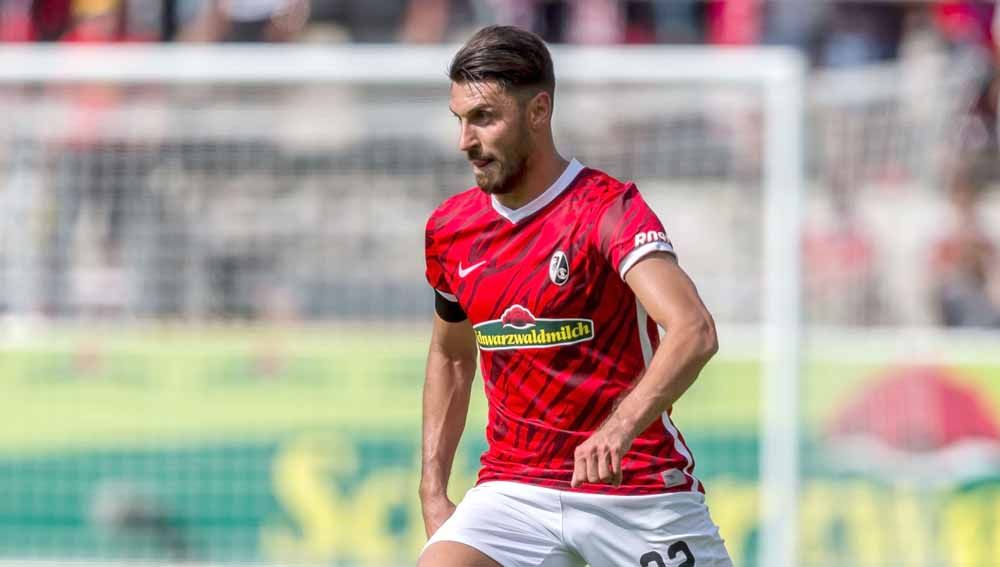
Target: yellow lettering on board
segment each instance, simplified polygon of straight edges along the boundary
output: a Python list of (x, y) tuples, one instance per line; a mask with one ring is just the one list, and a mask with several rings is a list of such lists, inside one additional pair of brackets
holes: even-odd
[[(415, 563), (416, 555), (426, 540), (419, 503), (416, 496), (418, 491), (419, 478), (407, 470), (399, 468), (375, 474), (368, 478), (353, 496), (351, 517), (353, 521), (347, 526), (352, 544), (350, 554), (365, 563), (382, 565)], [(394, 529), (401, 520), (401, 532)], [(393, 517), (401, 513), (402, 517)]]
[[(337, 481), (358, 478), (357, 458), (352, 446), (340, 437), (308, 435), (298, 439), (279, 452), (273, 467), (274, 493), (283, 509), (288, 513), (290, 523), (273, 523), (261, 529), (261, 548), (266, 557), (277, 562), (322, 562), (345, 561), (366, 564), (414, 563), (426, 540), (417, 488), (419, 481), (419, 465), (383, 469), (364, 479), (357, 488), (348, 495), (336, 489)], [(449, 495), (456, 503), (474, 483), (457, 461), (449, 483)]]
[(310, 435), (295, 440), (279, 453), (273, 466), (274, 493), (281, 506), (286, 510), (294, 526), (280, 525), (268, 525), (261, 529), (261, 549), (268, 558), (286, 560), (328, 561), (336, 557), (339, 549), (350, 547), (344, 528), (350, 521), (350, 516), (341, 496), (329, 481), (331, 474), (351, 475), (355, 473), (357, 464), (353, 449), (350, 444), (335, 436), (322, 437)]
[(748, 543), (753, 530), (757, 527), (759, 510), (757, 484), (719, 478), (712, 481), (707, 491), (709, 508), (713, 519), (719, 527), (727, 548), (736, 565), (751, 564), (756, 559), (746, 557)]
[(934, 499), (928, 494), (903, 487), (894, 492), (892, 508), (895, 519), (893, 523), (893, 550), (896, 555), (895, 560), (901, 565), (916, 567), (928, 567), (939, 564), (934, 558), (934, 542), (931, 522), (936, 513)]
[(830, 536), (837, 517), (837, 511), (840, 494), (840, 488), (824, 482), (811, 482), (804, 487), (799, 520), (801, 542), (800, 555), (803, 564), (810, 565), (837, 565), (836, 557), (832, 555)]
[(892, 558), (886, 556), (888, 542), (885, 527), (887, 519), (884, 508), (884, 498), (880, 497), (883, 489), (863, 484), (845, 488), (841, 499), (848, 536), (847, 543), (855, 558), (855, 563), (863, 565), (885, 565)]
[(987, 533), (987, 511), (982, 495), (973, 492), (954, 495), (947, 500), (943, 516), (943, 539), (941, 549), (946, 550), (949, 556), (945, 558), (948, 564), (966, 566), (988, 566), (986, 548), (988, 542), (984, 540)]

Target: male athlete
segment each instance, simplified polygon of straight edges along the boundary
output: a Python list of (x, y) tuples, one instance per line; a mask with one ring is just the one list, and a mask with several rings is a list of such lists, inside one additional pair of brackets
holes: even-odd
[[(689, 449), (669, 418), (670, 409), (718, 348), (713, 320), (675, 257), (663, 227), (634, 186), (564, 158), (555, 149), (551, 128), (555, 75), (548, 50), (538, 36), (512, 27), (490, 26), (475, 34), (452, 60), (450, 107), (460, 127), (459, 149), (470, 159), (478, 186), (446, 200), (429, 218), (426, 231), (427, 277), (436, 295), (436, 310), (424, 386), (421, 500), (428, 540), (418, 567), (631, 567), (731, 567), (731, 561), (707, 509)], [(453, 460), (466, 420), (478, 348), (488, 403), (488, 450), (482, 457), (479, 481), (457, 507), (445, 495)], [(662, 343), (656, 325), (667, 329)]]

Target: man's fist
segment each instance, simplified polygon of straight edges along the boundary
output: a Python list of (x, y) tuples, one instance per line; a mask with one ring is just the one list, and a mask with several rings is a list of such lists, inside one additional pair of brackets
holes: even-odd
[(574, 470), (571, 485), (574, 489), (585, 483), (601, 483), (610, 484), (617, 487), (622, 483), (622, 458), (631, 445), (631, 440), (623, 435), (615, 433), (608, 428), (602, 427), (583, 443), (576, 448), (574, 458)]
[(422, 511), (425, 527), (425, 532), (429, 539), (454, 512), (457, 506), (445, 496), (429, 498), (422, 499)]

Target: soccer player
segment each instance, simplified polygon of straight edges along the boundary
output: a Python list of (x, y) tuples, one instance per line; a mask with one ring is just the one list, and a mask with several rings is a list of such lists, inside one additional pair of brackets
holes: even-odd
[[(551, 127), (555, 80), (550, 54), (538, 36), (513, 27), (491, 26), (478, 31), (455, 56), (450, 67), (450, 106), (460, 129), (459, 148), (470, 160), (478, 185), (445, 201), (429, 218), (426, 230), (426, 275), (435, 293), (436, 309), (424, 386), (421, 503), (428, 540), (418, 567), (544, 567), (567, 566), (622, 567), (731, 567), (731, 561), (707, 509), (690, 450), (669, 417), (670, 410), (718, 348), (713, 321), (678, 261), (663, 227), (632, 183), (623, 183), (602, 172), (563, 158), (555, 148)], [(488, 404), (488, 445), (477, 484), (456, 508), (445, 492), (455, 453), (465, 424), (478, 349)], [(657, 325), (667, 330), (661, 343)]]

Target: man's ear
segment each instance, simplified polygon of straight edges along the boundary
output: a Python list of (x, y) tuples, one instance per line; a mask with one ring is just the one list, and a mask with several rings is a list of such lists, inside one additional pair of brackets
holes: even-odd
[(551, 119), (552, 113), (552, 97), (547, 91), (540, 91), (533, 96), (527, 103), (528, 122), (534, 128), (538, 128), (547, 125)]

